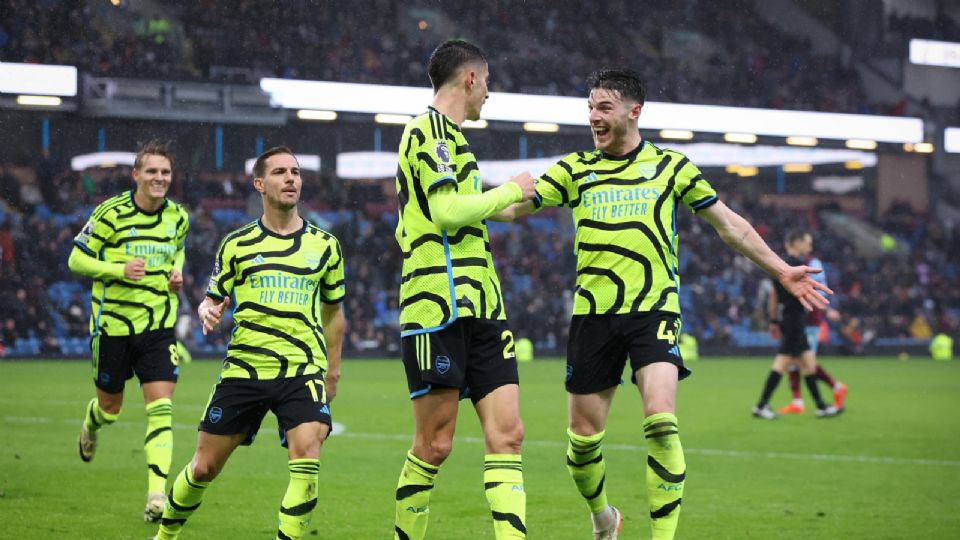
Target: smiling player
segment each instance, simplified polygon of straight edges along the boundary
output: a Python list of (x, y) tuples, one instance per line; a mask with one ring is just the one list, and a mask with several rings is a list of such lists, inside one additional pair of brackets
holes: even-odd
[(407, 124), (401, 141), (396, 185), (400, 206), (396, 237), (404, 256), (399, 290), (402, 355), (415, 422), (414, 440), (404, 462), (396, 492), (395, 539), (418, 540), (426, 536), (432, 488), (441, 466), (451, 452), (460, 398), (470, 397), (485, 435), (484, 484), (497, 539), (525, 537), (525, 496), (521, 458), (523, 428), (519, 414), (519, 380), (512, 333), (507, 326), (499, 280), (494, 268), (485, 220), (514, 202), (529, 200), (535, 195), (533, 178), (525, 173), (496, 188), (482, 192), (476, 159), (461, 129), (464, 120), (477, 120), (488, 95), (489, 67), (483, 50), (465, 41), (451, 40), (437, 47), (429, 60), (428, 71), (434, 92), (432, 107)]
[(142, 146), (136, 156), (132, 173), (136, 188), (111, 198), (97, 206), (84, 228), (76, 237), (68, 265), (73, 272), (94, 279), (92, 292), (91, 345), (96, 397), (87, 403), (78, 443), (81, 460), (89, 463), (95, 456), (100, 428), (116, 422), (121, 410), (125, 381), (135, 374), (139, 379), (146, 405), (147, 423), (144, 451), (147, 462), (148, 489), (144, 520), (153, 522), (160, 518), (164, 503), (164, 488), (172, 455), (172, 396), (179, 373), (179, 358), (174, 333), (178, 304), (177, 293), (183, 285), (184, 243), (190, 221), (183, 207), (165, 197), (172, 181), (173, 156), (165, 145), (155, 141)]
[(677, 381), (689, 375), (676, 344), (681, 330), (678, 265), (677, 206), (681, 203), (705, 218), (728, 244), (776, 278), (806, 306), (826, 306), (826, 300), (815, 291), (828, 289), (809, 278), (810, 267), (788, 265), (768, 247), (749, 223), (722, 203), (697, 167), (683, 155), (642, 140), (637, 126), (646, 95), (638, 74), (626, 69), (604, 69), (589, 75), (589, 119), (595, 150), (568, 154), (537, 180), (538, 201), (512, 205), (497, 217), (508, 220), (535, 210), (537, 206), (568, 206), (573, 211), (577, 260), (576, 292), (569, 336), (566, 372), (569, 413), (567, 463), (570, 474), (592, 513), (594, 539), (616, 538), (623, 520), (619, 511), (608, 504), (605, 488), (605, 464), (601, 449), (607, 417), (628, 357), (631, 376), (642, 396), (644, 405), (642, 428), (648, 450), (646, 479), (653, 540), (673, 539), (678, 521), (686, 471), (675, 411)]
[(240, 445), (251, 445), (268, 410), (277, 417), (282, 445), (288, 447), (289, 484), (280, 506), (277, 539), (300, 539), (306, 532), (317, 500), (320, 449), (331, 428), (329, 404), (336, 396), (344, 322), (341, 305), (344, 295), (344, 264), (338, 239), (300, 218), (297, 207), (302, 185), (299, 163), (290, 149), (276, 146), (260, 155), (254, 165), (254, 188), (262, 195), (263, 217), (227, 235), (220, 245), (206, 295), (198, 310), (205, 334), (219, 325), (227, 307), (235, 301), (234, 326), (222, 370), (199, 427), (197, 447), (192, 462), (183, 468), (170, 490), (157, 538), (163, 540), (176, 539), (183, 525), (200, 504), (206, 487), (220, 472), (230, 455)]

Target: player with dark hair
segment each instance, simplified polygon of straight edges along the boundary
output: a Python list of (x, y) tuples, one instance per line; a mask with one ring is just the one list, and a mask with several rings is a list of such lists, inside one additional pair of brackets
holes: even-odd
[(566, 366), (569, 418), (567, 458), (568, 470), (591, 511), (594, 539), (617, 538), (623, 518), (618, 510), (608, 504), (602, 443), (609, 410), (629, 356), (631, 377), (641, 393), (644, 405), (643, 435), (648, 449), (646, 479), (653, 540), (673, 539), (678, 521), (686, 471), (675, 410), (677, 382), (689, 375), (676, 344), (681, 328), (679, 298), (677, 205), (681, 203), (705, 218), (728, 244), (779, 280), (783, 287), (809, 307), (827, 304), (816, 289), (826, 289), (809, 278), (810, 267), (788, 265), (769, 248), (749, 223), (722, 203), (697, 167), (681, 154), (641, 139), (637, 124), (646, 97), (639, 74), (627, 69), (604, 69), (589, 75), (589, 118), (595, 149), (570, 154), (548, 169), (538, 180), (536, 201), (509, 207), (497, 217), (510, 219), (535, 211), (538, 206), (566, 206), (572, 209), (576, 230), (577, 279)]
[(463, 40), (443, 42), (432, 54), (427, 68), (434, 91), (433, 106), (407, 124), (401, 140), (396, 184), (400, 214), (395, 236), (403, 253), (400, 293), (401, 349), (415, 421), (414, 440), (401, 472), (396, 493), (395, 539), (424, 539), (428, 523), (430, 495), (441, 466), (451, 452), (460, 398), (470, 397), (485, 435), (484, 484), (497, 538), (525, 538), (525, 498), (521, 458), (523, 428), (519, 414), (519, 383), (513, 335), (507, 326), (500, 284), (493, 263), (485, 220), (512, 203), (534, 197), (534, 179), (525, 173), (496, 188), (483, 192), (476, 160), (461, 129), (464, 120), (477, 120), (487, 96), (488, 65), (483, 50)]
[(164, 489), (172, 454), (172, 397), (179, 372), (179, 355), (174, 334), (179, 292), (183, 285), (184, 243), (189, 226), (189, 218), (184, 208), (166, 197), (172, 180), (173, 156), (166, 144), (151, 140), (140, 148), (136, 156), (132, 173), (136, 188), (111, 198), (98, 205), (82, 230), (75, 238), (68, 265), (73, 272), (93, 279), (90, 331), (96, 396), (87, 403), (78, 443), (80, 458), (87, 463), (94, 458), (101, 428), (116, 421), (121, 411), (125, 381), (136, 375), (139, 380), (146, 405), (147, 425), (144, 448), (147, 465), (148, 487), (144, 519), (149, 522), (158, 520), (164, 505)]
[(263, 217), (225, 236), (217, 253), (206, 297), (197, 309), (205, 334), (219, 325), (228, 306), (235, 302), (234, 324), (223, 367), (200, 424), (196, 451), (191, 462), (182, 469), (171, 488), (156, 540), (176, 539), (186, 521), (200, 505), (205, 490), (221, 471), (232, 453), (239, 445), (251, 445), (268, 410), (277, 417), (282, 445), (288, 448), (289, 483), (280, 506), (276, 539), (300, 539), (306, 534), (317, 499), (320, 450), (332, 427), (329, 405), (337, 393), (344, 322), (341, 306), (345, 291), (343, 259), (338, 239), (300, 217), (297, 206), (302, 186), (299, 163), (291, 150), (278, 146), (261, 154), (255, 162), (253, 186), (262, 195)]
[[(752, 411), (756, 418), (774, 419), (778, 416), (769, 408), (769, 401), (789, 365), (796, 363), (804, 377), (808, 389), (816, 405), (816, 417), (827, 418), (835, 416), (840, 412), (835, 406), (828, 406), (823, 400), (817, 387), (816, 360), (808, 340), (804, 322), (805, 314), (804, 307), (785, 291), (779, 282), (769, 297), (768, 312), (770, 318), (769, 329), (772, 338), (780, 341), (779, 349), (767, 378), (759, 401)], [(803, 231), (790, 231), (786, 237), (786, 261), (791, 264), (801, 264), (803, 257), (810, 252), (805, 250), (805, 246), (813, 244), (809, 234)]]
[[(833, 378), (821, 365), (817, 357), (821, 327), (825, 317), (836, 318), (840, 315), (833, 309), (821, 310), (817, 309), (806, 313), (804, 317), (805, 334), (811, 351), (815, 359), (815, 374), (818, 380), (828, 385), (833, 393), (834, 401), (834, 407), (841, 413), (844, 409), (844, 402), (847, 391), (847, 386)], [(793, 231), (787, 235), (786, 248), (792, 251), (809, 266), (813, 268), (823, 269), (823, 264), (818, 258), (811, 256), (813, 249), (813, 243), (812, 236), (804, 231)], [(799, 365), (795, 362), (788, 367), (789, 383), (792, 396), (792, 402), (778, 409), (778, 414), (801, 414), (806, 411), (801, 392), (801, 377)], [(825, 271), (812, 277), (827, 286)]]

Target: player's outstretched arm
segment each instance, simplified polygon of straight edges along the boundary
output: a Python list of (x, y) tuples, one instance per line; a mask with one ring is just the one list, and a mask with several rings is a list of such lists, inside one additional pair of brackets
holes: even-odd
[(826, 309), (829, 304), (828, 298), (823, 293), (830, 296), (834, 292), (824, 285), (812, 279), (809, 275), (823, 271), (812, 267), (802, 266), (787, 267), (785, 271), (776, 277), (789, 293), (797, 298), (807, 311), (812, 311), (818, 309)]
[[(513, 203), (491, 216), (487, 219), (500, 222), (511, 222), (521, 217), (535, 213), (540, 207), (539, 196), (536, 190), (537, 179), (531, 177), (528, 172), (524, 172), (509, 180), (520, 185), (524, 193), (523, 201)], [(527, 191), (532, 188), (532, 194)]]
[(428, 202), (432, 220), (443, 229), (456, 229), (491, 217), (514, 203), (532, 200), (536, 196), (535, 181), (528, 173), (524, 172), (498, 187), (477, 195), (459, 195), (453, 185), (443, 186), (430, 194)]
[(832, 294), (830, 289), (812, 279), (809, 274), (817, 273), (821, 271), (807, 266), (790, 266), (774, 252), (768, 246), (752, 226), (741, 216), (727, 207), (723, 202), (719, 201), (711, 206), (699, 212), (713, 227), (724, 242), (752, 261), (782, 284), (786, 290), (796, 297), (807, 310), (824, 309), (830, 302), (817, 291), (822, 291)]
[(493, 221), (504, 222), (511, 222), (523, 217), (534, 213), (539, 209), (533, 201), (523, 201), (525, 202), (514, 203), (497, 213), (487, 218)]
[(337, 387), (341, 374), (341, 355), (345, 324), (345, 319), (342, 308), (342, 303), (329, 304), (323, 303), (321, 309), (321, 316), (327, 351), (327, 358), (328, 368), (324, 378), (328, 402), (333, 400), (337, 392)]
[(217, 300), (207, 295), (198, 308), (198, 314), (203, 326), (203, 334), (206, 335), (220, 324), (224, 312), (231, 302), (230, 296), (225, 296), (222, 300)]
[(72, 251), (68, 260), (68, 267), (74, 273), (97, 279), (126, 279), (137, 281), (145, 277), (145, 264), (143, 259), (134, 259), (125, 263), (114, 263), (100, 260), (89, 255), (76, 245)]

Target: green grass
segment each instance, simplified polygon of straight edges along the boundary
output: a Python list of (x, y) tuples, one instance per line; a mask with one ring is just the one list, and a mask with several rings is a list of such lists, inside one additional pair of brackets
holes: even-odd
[[(689, 470), (678, 539), (958, 538), (960, 532), (960, 362), (825, 359), (825, 366), (851, 386), (846, 415), (821, 421), (808, 414), (765, 423), (748, 415), (768, 370), (769, 361), (724, 359), (697, 362), (692, 377), (680, 385), (678, 414)], [(81, 362), (0, 362), (0, 538), (145, 539), (156, 530), (141, 521), (146, 482), (141, 442), (145, 428), (142, 400), (136, 385), (128, 385), (127, 403), (118, 423), (104, 431), (95, 461), (82, 464), (75, 443), (84, 404), (93, 393), (88, 364)], [(333, 413), (346, 432), (329, 440), (322, 455), (320, 504), (314, 514), (315, 539), (381, 539), (391, 537), (396, 481), (413, 427), (400, 361), (347, 361)], [(560, 361), (540, 361), (521, 366), (522, 410), (527, 436), (524, 453), (530, 537), (554, 540), (589, 538), (587, 509), (567, 475), (564, 458), (566, 410)], [(286, 453), (278, 444), (272, 415), (254, 446), (238, 450), (205, 496), (204, 504), (184, 528), (183, 539), (273, 539), (277, 508), (287, 482)], [(482, 487), (482, 440), (470, 403), (464, 401), (453, 454), (442, 469), (431, 501), (430, 539), (494, 538)], [(625, 386), (615, 402), (605, 439), (610, 500), (625, 512), (624, 539), (649, 538), (644, 480), (645, 458), (641, 433), (642, 405), (636, 389)], [(195, 427), (217, 373), (218, 362), (196, 362), (184, 368), (175, 399), (174, 475), (190, 459), (196, 440)], [(783, 383), (773, 405), (784, 404), (789, 397)]]

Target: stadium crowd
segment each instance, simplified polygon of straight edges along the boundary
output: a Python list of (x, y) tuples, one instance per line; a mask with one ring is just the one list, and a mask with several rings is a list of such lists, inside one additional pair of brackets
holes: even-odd
[[(0, 164), (0, 304), (5, 308), (0, 321), (0, 341), (10, 354), (86, 354), (90, 305), (88, 283), (71, 275), (66, 265), (73, 238), (96, 203), (133, 185), (127, 169), (119, 168), (80, 173), (63, 170), (54, 158), (44, 156), (33, 166)], [(872, 222), (908, 248), (909, 255), (862, 256), (848, 238), (830, 232), (822, 217), (829, 207), (796, 212), (761, 206), (737, 193), (723, 198), (750, 221), (773, 247), (780, 250), (784, 234), (793, 227), (811, 230), (815, 239), (815, 253), (823, 260), (841, 318), (831, 323), (833, 351), (856, 353), (874, 340), (896, 338), (929, 339), (936, 331), (960, 331), (960, 290), (957, 286), (958, 260), (950, 253), (960, 253), (960, 225), (933, 221), (900, 204)], [(397, 281), (400, 271), (400, 252), (393, 237), (396, 220), (396, 196), (390, 181), (351, 181), (345, 190), (332, 178), (314, 178), (304, 184), (305, 215), (340, 238), (347, 263), (348, 292), (345, 307), (349, 325), (345, 347), (345, 355), (381, 355), (399, 352)], [(571, 223), (565, 209), (552, 209), (514, 224), (489, 223), (491, 239), (508, 311), (516, 336), (531, 338), (538, 353), (557, 354), (565, 350), (575, 274)], [(681, 293), (685, 331), (697, 337), (703, 345), (746, 347), (771, 344), (763, 334), (766, 324), (763, 307), (770, 280), (735, 252), (720, 247), (721, 240), (702, 221), (683, 211), (679, 221)], [(229, 337), (221, 333), (203, 337), (193, 311), (203, 298), (216, 246), (226, 232), (253, 219), (257, 201), (247, 179), (236, 173), (178, 173), (169, 196), (186, 204), (191, 216), (179, 334), (191, 350), (220, 355)]]
[[(349, 10), (331, 10), (324, 3), (301, 0), (283, 3), (248, 0), (233, 2), (228, 9), (213, 0), (165, 2), (161, 11), (148, 13), (102, 3), (73, 0), (0, 0), (0, 60), (77, 65), (88, 74), (255, 83), (261, 76), (423, 86), (427, 80), (423, 65), (439, 36), (463, 35), (496, 52), (490, 88), (497, 91), (581, 96), (584, 92), (584, 79), (597, 57), (637, 69), (649, 83), (648, 98), (659, 101), (878, 114), (904, 114), (904, 106), (870, 103), (855, 70), (835, 56), (817, 55), (809, 41), (788, 35), (753, 12), (746, 0), (721, 3), (693, 0), (656, 5), (656, 16), (632, 8), (629, 0), (612, 0), (602, 3), (567, 0), (533, 0), (521, 3), (496, 2), (485, 8), (464, 0), (415, 5), (379, 0), (355, 0)], [(602, 25), (581, 25), (604, 9)]]

